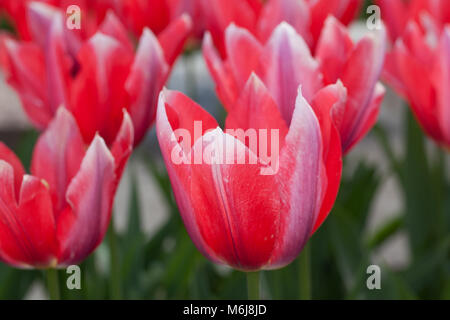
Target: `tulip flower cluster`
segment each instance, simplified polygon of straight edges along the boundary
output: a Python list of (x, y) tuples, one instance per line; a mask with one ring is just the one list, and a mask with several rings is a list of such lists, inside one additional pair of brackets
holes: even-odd
[[(17, 268), (59, 268), (82, 262), (102, 241), (109, 224), (116, 190), (129, 157), (155, 122), (157, 136), (177, 204), (187, 232), (200, 252), (211, 261), (245, 271), (281, 268), (292, 262), (300, 253), (309, 239), (324, 222), (332, 209), (340, 187), (343, 159), (367, 134), (376, 122), (386, 88), (378, 81), (383, 69), (386, 80), (404, 97), (410, 101), (414, 113), (426, 132), (441, 145), (450, 148), (450, 110), (448, 95), (450, 79), (450, 7), (447, 1), (410, 1), (409, 6), (402, 1), (378, 1), (386, 15), (387, 33), (384, 25), (354, 42), (347, 27), (359, 12), (362, 0), (157, 0), (142, 1), (120, 0), (60, 0), (22, 1), (0, 0), (0, 8), (12, 18), (17, 35), (0, 34), (0, 65), (8, 83), (17, 92), (27, 117), (41, 133), (34, 149), (29, 176), (16, 154), (0, 142), (0, 260)], [(209, 113), (183, 93), (164, 88), (175, 62), (189, 39), (202, 39), (202, 54), (216, 87), (216, 93), (228, 114), (223, 130)], [(66, 27), (66, 7), (77, 5), (84, 14), (80, 30)], [(387, 55), (387, 34), (395, 42)]]
[[(450, 148), (450, 108), (448, 96), (448, 91), (450, 83), (450, 28), (450, 6), (448, 1), (436, 1), (435, 6), (431, 6), (431, 2), (427, 2), (427, 7), (423, 1), (412, 4), (410, 10), (416, 14), (409, 20), (400, 35), (395, 42), (391, 51), (387, 54), (384, 75), (389, 84), (403, 97), (410, 102), (411, 109), (425, 132), (436, 142), (446, 148)], [(396, 30), (400, 27), (393, 24), (390, 29)], [(387, 12), (395, 13), (397, 9), (392, 9)], [(419, 4), (426, 8), (421, 10)]]

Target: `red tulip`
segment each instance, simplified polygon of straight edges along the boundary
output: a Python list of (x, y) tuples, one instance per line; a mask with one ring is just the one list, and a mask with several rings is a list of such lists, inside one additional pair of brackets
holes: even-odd
[(95, 33), (96, 29), (100, 24), (105, 16), (108, 9), (115, 9), (115, 0), (0, 0), (0, 13), (3, 9), (10, 17), (17, 30), (19, 37), (24, 40), (31, 40), (32, 38), (28, 19), (27, 18), (27, 8), (30, 3), (35, 2), (40, 2), (61, 8), (65, 12), (68, 7), (72, 5), (76, 5), (81, 8), (82, 17), (81, 21), (82, 25), (80, 32), (86, 37), (90, 36)]
[(316, 51), (316, 57), (321, 67), (324, 84), (331, 84), (339, 79), (347, 89), (348, 98), (347, 103), (341, 114), (335, 115), (342, 142), (343, 151), (347, 153), (361, 140), (376, 123), (381, 103), (384, 97), (385, 89), (378, 80), (382, 71), (385, 58), (386, 44), (386, 36), (384, 28), (378, 32), (367, 35), (355, 45), (352, 41), (347, 31), (334, 17), (329, 17), (325, 23)]
[[(450, 108), (448, 95), (450, 83), (450, 25), (446, 26), (440, 30), (437, 23), (430, 17), (427, 26), (419, 26), (414, 20), (409, 23), (402, 37), (397, 40), (391, 52), (387, 55), (385, 69), (385, 78), (409, 103), (414, 114), (426, 133), (439, 144), (450, 149)], [(430, 27), (430, 22), (435, 27)]]
[(15, 267), (24, 268), (62, 267), (79, 263), (89, 255), (101, 242), (109, 224), (114, 196), (124, 167), (132, 150), (133, 140), (133, 127), (130, 119), (126, 112), (121, 128), (110, 150), (98, 134), (86, 150), (80, 131), (72, 115), (65, 108), (60, 108), (47, 129), (38, 140), (34, 151), (31, 168), (31, 175), (27, 175), (18, 158), (4, 145), (0, 143), (0, 219), (0, 260)]
[(430, 15), (433, 17), (435, 23), (441, 27), (450, 22), (450, 4), (448, 0), (411, 0), (407, 2), (402, 0), (376, 0), (376, 4), (381, 8), (382, 19), (385, 21), (391, 40), (395, 41), (398, 37), (402, 36), (409, 21), (413, 20), (420, 25), (420, 23)]
[(227, 110), (232, 110), (247, 78), (253, 71), (262, 79), (277, 104), (284, 119), (288, 122), (291, 116), (298, 86), (302, 85), (304, 98), (311, 103), (319, 90), (339, 80), (346, 87), (348, 98), (345, 106), (334, 115), (341, 137), (343, 152), (347, 153), (365, 135), (375, 122), (384, 93), (384, 89), (377, 81), (383, 65), (385, 48), (385, 40), (384, 29), (376, 35), (368, 35), (355, 45), (344, 27), (333, 17), (329, 17), (325, 25), (317, 47), (316, 60), (312, 56), (305, 42), (289, 24), (283, 22), (276, 28), (269, 39), (265, 44), (259, 41), (248, 31), (233, 25), (227, 28), (225, 35), (225, 45), (228, 57), (223, 61), (216, 51), (208, 34), (205, 37), (203, 48), (205, 59), (216, 84), (217, 93)]
[(257, 21), (263, 5), (261, 0), (198, 0), (201, 4), (202, 11), (206, 29), (209, 31), (213, 38), (214, 43), (223, 57), (225, 57), (225, 30), (231, 22), (239, 26), (247, 29), (255, 34)]
[(168, 0), (121, 0), (119, 2), (121, 13), (127, 26), (137, 35), (141, 34), (144, 28), (149, 28), (156, 34), (162, 32), (169, 24), (171, 20), (171, 7)]
[[(163, 91), (160, 96), (156, 122), (158, 138), (180, 212), (190, 237), (203, 254), (214, 262), (228, 265), (242, 270), (274, 269), (287, 265), (297, 256), (313, 232), (325, 218), (323, 208), (331, 209), (334, 199), (329, 198), (329, 189), (338, 188), (341, 168), (339, 138), (331, 119), (331, 109), (340, 108), (346, 91), (341, 85), (332, 85), (320, 91), (316, 96), (313, 107), (323, 111), (317, 116), (299, 89), (290, 117), (287, 121), (266, 87), (254, 73), (248, 80), (227, 119), (225, 133), (220, 129), (214, 118), (187, 97), (178, 92)], [(269, 142), (261, 135), (257, 142), (238, 132), (244, 133), (253, 130), (270, 133)], [(262, 147), (263, 140), (267, 142), (266, 148)]]
[(348, 25), (355, 17), (359, 11), (362, 4), (362, 0), (269, 0), (262, 13), (258, 23), (259, 39), (265, 42), (269, 37), (278, 24), (284, 21), (292, 25), (303, 38), (313, 51), (318, 41), (324, 24), (328, 16), (332, 15), (344, 25)]
[(87, 41), (83, 41), (64, 26), (64, 20), (61, 12), (48, 6), (37, 3), (30, 6), (29, 21), (32, 26), (34, 43), (25, 43), (7, 40), (5, 44), (7, 53), (6, 70), (8, 81), (18, 92), (26, 112), (33, 123), (39, 128), (45, 128), (61, 105), (67, 106), (76, 119), (85, 142), (89, 144), (97, 131), (110, 146), (122, 122), (122, 109), (126, 108), (130, 115), (135, 128), (135, 144), (138, 145), (154, 120), (158, 94), (166, 81), (173, 63), (182, 50), (183, 45), (191, 29), (191, 23), (188, 17), (184, 16), (175, 21), (156, 38), (150, 30), (145, 29), (141, 37), (136, 54), (124, 28), (112, 13), (108, 14), (97, 33)]
[(346, 25), (352, 21), (359, 10), (362, 0), (268, 0), (263, 6), (261, 0), (248, 0), (244, 1), (240, 0), (227, 1), (223, 0), (199, 0), (203, 3), (204, 17), (206, 24), (206, 28), (210, 33), (214, 43), (223, 58), (226, 58), (226, 41), (225, 30), (230, 23), (247, 29), (264, 44), (268, 39), (277, 25), (284, 21), (292, 25), (296, 30), (305, 40), (313, 51), (319, 38), (324, 22), (329, 15), (333, 15)]

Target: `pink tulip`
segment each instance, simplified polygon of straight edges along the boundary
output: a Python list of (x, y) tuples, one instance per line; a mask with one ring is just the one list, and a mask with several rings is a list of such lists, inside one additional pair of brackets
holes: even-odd
[(267, 41), (277, 25), (284, 21), (292, 25), (295, 29), (304, 39), (311, 49), (314, 51), (324, 23), (328, 15), (333, 15), (344, 24), (347, 25), (353, 20), (360, 8), (362, 0), (269, 0), (263, 4), (261, 0), (200, 0), (203, 5), (204, 17), (206, 25), (206, 29), (210, 32), (214, 43), (223, 58), (227, 56), (225, 31), (231, 22), (240, 27), (245, 28), (263, 43)]
[(185, 41), (191, 30), (191, 21), (186, 15), (175, 21), (156, 38), (150, 30), (145, 29), (141, 37), (136, 54), (124, 28), (114, 14), (110, 12), (94, 36), (85, 41), (65, 27), (65, 20), (62, 12), (52, 7), (39, 3), (33, 3), (29, 8), (29, 22), (32, 27), (34, 43), (6, 40), (4, 44), (7, 59), (1, 63), (6, 66), (6, 72), (9, 84), (17, 91), (27, 114), (34, 125), (41, 129), (47, 126), (60, 106), (64, 105), (74, 115), (86, 144), (92, 140), (97, 131), (110, 146), (122, 123), (122, 109), (126, 108), (135, 126), (135, 144), (138, 145), (155, 119), (157, 96), (167, 79), (172, 65), (181, 52)]
[[(243, 89), (227, 119), (225, 132), (221, 130), (214, 118), (183, 94), (172, 91), (163, 91), (160, 96), (156, 121), (157, 135), (181, 215), (190, 237), (201, 252), (212, 261), (242, 270), (276, 269), (286, 265), (297, 256), (311, 235), (326, 218), (325, 210), (331, 210), (335, 197), (330, 197), (329, 190), (339, 187), (341, 164), (339, 137), (331, 119), (331, 109), (341, 107), (345, 89), (340, 85), (332, 85), (321, 90), (316, 96), (313, 107), (305, 100), (300, 89), (293, 104), (291, 117), (286, 120), (268, 90), (258, 77), (253, 73), (244, 85)], [(244, 136), (231, 133), (234, 129), (278, 132), (279, 139), (270, 139), (268, 148), (271, 152), (270, 162), (262, 147), (249, 142)], [(317, 116), (312, 108), (323, 111)], [(200, 129), (195, 124), (201, 123)]]
[(400, 0), (376, 0), (376, 4), (380, 6), (382, 17), (386, 24), (391, 40), (394, 41), (402, 35), (406, 28), (408, 23), (412, 20), (419, 24), (424, 21), (422, 19), (428, 20), (427, 16), (432, 16), (435, 24), (439, 25), (441, 27), (450, 22), (450, 4), (448, 0), (412, 0), (408, 1)]
[(111, 216), (111, 210), (118, 183), (133, 146), (133, 125), (126, 111), (120, 129), (110, 150), (106, 145), (103, 139), (97, 134), (87, 149), (75, 120), (66, 109), (60, 108), (52, 121), (35, 146), (31, 168), (31, 175), (27, 175), (19, 159), (4, 145), (0, 143), (0, 219), (0, 260), (15, 267), (24, 268), (37, 268), (62, 267), (79, 263), (89, 255), (101, 242), (106, 232)]
[(428, 15), (427, 26), (420, 25), (413, 21), (409, 23), (402, 37), (397, 40), (391, 52), (387, 55), (385, 67), (385, 78), (393, 87), (400, 94), (409, 102), (412, 110), (425, 132), (434, 140), (443, 147), (450, 148), (450, 108), (448, 95), (450, 83), (450, 28), (447, 24), (444, 28), (439, 28), (439, 23)]
[(262, 79), (278, 106), (285, 121), (289, 121), (292, 114), (297, 89), (300, 84), (306, 100), (311, 103), (319, 90), (339, 80), (347, 90), (347, 98), (344, 107), (335, 112), (334, 116), (341, 138), (343, 152), (347, 153), (357, 142), (361, 140), (375, 123), (384, 93), (383, 86), (377, 82), (383, 65), (385, 48), (385, 34), (384, 29), (376, 34), (369, 34), (356, 44), (351, 40), (345, 27), (333, 17), (328, 17), (316, 50), (316, 58), (312, 57), (309, 49), (303, 38), (297, 33), (293, 27), (284, 22), (276, 28), (266, 43), (261, 42), (248, 31), (233, 24), (228, 27), (225, 34), (226, 59), (222, 59), (215, 50), (210, 35), (205, 36), (203, 51), (207, 64), (216, 84), (217, 94), (228, 111), (232, 110), (250, 74), (254, 72)]

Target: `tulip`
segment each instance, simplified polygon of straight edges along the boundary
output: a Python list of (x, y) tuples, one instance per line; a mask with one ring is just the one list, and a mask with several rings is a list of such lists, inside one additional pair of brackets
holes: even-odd
[(4, 45), (6, 49), (7, 62), (1, 61), (5, 65), (8, 82), (18, 93), (27, 114), (34, 125), (40, 129), (46, 128), (61, 104), (70, 110), (79, 125), (84, 141), (89, 144), (97, 131), (104, 138), (107, 144), (111, 144), (119, 129), (122, 121), (122, 109), (126, 108), (133, 122), (135, 130), (134, 144), (138, 145), (155, 119), (157, 96), (167, 79), (172, 65), (181, 51), (191, 28), (191, 21), (186, 15), (175, 21), (156, 38), (150, 30), (145, 29), (140, 39), (136, 55), (124, 27), (111, 11), (95, 35), (84, 41), (65, 27), (62, 12), (51, 7), (40, 3), (33, 3), (29, 8), (29, 21), (33, 28), (33, 43), (6, 40)]
[(215, 82), (218, 96), (228, 111), (235, 107), (237, 99), (249, 75), (254, 72), (261, 78), (276, 102), (285, 121), (289, 122), (292, 114), (298, 86), (302, 84), (302, 91), (306, 100), (311, 103), (319, 90), (338, 81), (346, 88), (347, 96), (345, 106), (334, 115), (341, 139), (343, 152), (348, 153), (367, 133), (376, 121), (380, 105), (385, 91), (383, 86), (377, 82), (383, 66), (385, 47), (385, 33), (383, 29), (376, 34), (369, 34), (356, 44), (351, 40), (345, 27), (335, 18), (331, 16), (327, 20), (317, 47), (315, 59), (311, 54), (306, 43), (293, 27), (284, 22), (277, 26), (265, 44), (256, 39), (250, 32), (233, 24), (228, 27), (225, 34), (226, 59), (222, 59), (216, 50), (208, 33), (205, 37), (203, 47), (204, 57)]
[(0, 12), (3, 10), (10, 16), (19, 36), (23, 40), (32, 40), (32, 32), (27, 17), (27, 8), (31, 2), (40, 2), (60, 8), (65, 12), (69, 6), (75, 5), (80, 8), (82, 15), (81, 23), (82, 25), (80, 32), (87, 37), (93, 34), (104, 18), (108, 9), (116, 9), (115, 0), (32, 0), (0, 0)]
[(263, 6), (261, 0), (226, 0), (201, 0), (206, 27), (210, 33), (214, 43), (223, 58), (225, 58), (227, 53), (226, 46), (226, 38), (225, 31), (229, 24), (232, 23), (249, 31), (264, 44), (268, 39), (277, 25), (284, 21), (292, 25), (296, 30), (305, 40), (313, 51), (318, 41), (324, 22), (329, 15), (333, 15), (344, 24), (347, 25), (352, 21), (359, 10), (362, 0), (268, 0)]
[(338, 19), (342, 24), (346, 25), (350, 24), (358, 13), (362, 4), (362, 0), (269, 0), (262, 13), (258, 23), (258, 35), (260, 40), (265, 41), (269, 38), (272, 32), (277, 25), (284, 21), (292, 25), (296, 30), (304, 39), (313, 51), (319, 39), (324, 24), (328, 16), (331, 15)]
[[(341, 160), (338, 134), (332, 121), (331, 110), (341, 107), (345, 89), (339, 85), (332, 85), (322, 90), (316, 97), (313, 107), (308, 103), (299, 89), (289, 121), (285, 121), (280, 109), (264, 84), (257, 75), (252, 74), (246, 82), (233, 110), (227, 118), (225, 132), (220, 129), (215, 119), (186, 96), (178, 92), (164, 90), (160, 95), (156, 123), (158, 139), (183, 221), (191, 238), (199, 250), (209, 259), (216, 263), (225, 264), (237, 269), (249, 271), (280, 268), (291, 262), (299, 253), (313, 232), (325, 218), (323, 208), (331, 209), (334, 199), (330, 199), (328, 190), (338, 187), (340, 178)], [(256, 144), (248, 142), (244, 135), (238, 134), (239, 130), (255, 130), (261, 132), (278, 132), (279, 139), (270, 139), (266, 148), (261, 147), (262, 139)], [(322, 110), (318, 117), (312, 108)], [(272, 151), (269, 158), (263, 149)], [(195, 123), (201, 123), (200, 129)]]
[(450, 110), (448, 92), (450, 84), (450, 28), (447, 24), (444, 28), (439, 29), (438, 24), (429, 16), (428, 23), (432, 23), (434, 27), (426, 28), (411, 20), (402, 37), (397, 40), (391, 52), (387, 55), (385, 69), (385, 78), (399, 94), (408, 101), (415, 116), (425, 132), (435, 141), (446, 149), (450, 148)]
[(223, 57), (225, 57), (226, 53), (224, 43), (225, 40), (224, 35), (225, 30), (230, 23), (233, 23), (239, 26), (247, 29), (255, 34), (258, 17), (262, 9), (263, 5), (261, 0), (199, 0), (201, 5), (202, 12), (206, 30), (208, 30), (212, 36), (214, 43)]
[(27, 175), (19, 159), (4, 145), (0, 143), (0, 219), (0, 260), (16, 268), (58, 268), (80, 263), (84, 259), (100, 244), (106, 232), (111, 216), (111, 210), (116, 190), (125, 165), (131, 153), (133, 142), (133, 126), (128, 114), (124, 112), (123, 123), (112, 146), (109, 150), (103, 139), (97, 134), (87, 149), (75, 120), (65, 108), (60, 108), (45, 132), (40, 137), (34, 149), (31, 167), (31, 175)]
[(156, 35), (162, 31), (169, 25), (171, 17), (171, 7), (168, 0), (123, 0), (119, 2), (122, 15), (127, 25), (136, 35), (140, 35), (145, 27), (150, 28)]
[(432, 16), (435, 24), (437, 24), (442, 28), (446, 23), (450, 22), (450, 3), (446, 0), (436, 0), (432, 1), (426, 0), (412, 0), (408, 1), (398, 0), (376, 0), (376, 4), (380, 7), (383, 19), (386, 23), (389, 34), (391, 40), (394, 41), (402, 35), (410, 21), (412, 20), (420, 24), (424, 19), (427, 20), (428, 15)]

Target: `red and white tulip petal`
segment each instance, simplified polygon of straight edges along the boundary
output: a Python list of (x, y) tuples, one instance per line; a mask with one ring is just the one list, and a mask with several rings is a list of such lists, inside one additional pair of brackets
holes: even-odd
[(214, 46), (211, 35), (208, 31), (204, 36), (202, 49), (204, 58), (214, 81), (216, 86), (217, 95), (223, 104), (225, 109), (231, 108), (234, 104), (239, 95), (239, 90), (233, 75), (233, 71), (229, 68), (228, 64), (224, 63), (222, 59)]
[(131, 42), (129, 38), (128, 32), (122, 23), (112, 11), (109, 11), (106, 15), (104, 20), (98, 29), (101, 32), (106, 35), (114, 38), (122, 44), (124, 48), (127, 48), (130, 52), (134, 52), (133, 44)]
[(163, 52), (156, 38), (150, 30), (145, 28), (142, 34), (138, 49), (128, 77), (125, 83), (125, 88), (129, 95), (130, 104), (128, 111), (132, 119), (135, 130), (135, 145), (138, 145), (144, 137), (155, 118), (158, 95), (165, 83), (169, 72), (169, 67), (165, 61)]
[[(191, 140), (190, 142), (184, 141), (182, 145), (184, 151), (188, 153), (195, 142), (195, 140), (199, 138), (209, 130), (214, 129), (218, 127), (217, 121), (207, 112), (200, 106), (185, 95), (179, 92), (167, 90), (163, 90), (163, 100), (160, 95), (159, 108), (165, 108), (164, 110), (172, 130), (182, 129), (186, 130), (190, 134)], [(201, 130), (195, 131), (195, 122), (201, 123)], [(177, 141), (181, 137), (177, 136)], [(161, 105), (163, 103), (166, 105)]]
[(373, 127), (377, 121), (381, 105), (385, 95), (386, 89), (381, 83), (377, 83), (374, 95), (359, 124), (355, 127), (354, 132), (352, 135), (352, 139), (347, 142), (347, 147), (342, 151), (347, 154), (359, 141), (363, 139), (366, 135)]
[[(260, 43), (248, 30), (238, 27), (233, 23), (225, 30), (225, 39), (227, 54), (227, 63), (234, 76), (238, 89), (244, 87), (251, 73), (257, 68), (260, 61), (260, 57), (263, 51), (263, 47)], [(231, 109), (231, 106), (227, 107)]]
[[(270, 136), (272, 130), (278, 130), (278, 139), (276, 147), (278, 152), (283, 147), (286, 134), (287, 136), (288, 128), (286, 123), (282, 118), (277, 106), (267, 89), (260, 79), (253, 73), (252, 73), (245, 86), (236, 104), (229, 113), (226, 120), (226, 133), (230, 129), (235, 130), (240, 129), (245, 131), (249, 129), (254, 130), (257, 135), (258, 139), (265, 139), (266, 137), (259, 137), (260, 130), (267, 130), (268, 135), (267, 138), (267, 150), (272, 150), (272, 142)], [(245, 139), (244, 135), (235, 136), (256, 154), (260, 157), (257, 146), (261, 146), (260, 142), (254, 146), (249, 146)]]
[(31, 170), (32, 175), (47, 182), (52, 199), (55, 217), (57, 218), (66, 205), (66, 191), (73, 178), (77, 173), (86, 151), (84, 142), (75, 120), (67, 109), (61, 107), (58, 111), (55, 117), (46, 130), (40, 137), (35, 147), (32, 159)]
[(25, 175), (25, 170), (21, 162), (15, 154), (7, 146), (0, 142), (0, 159), (8, 163), (13, 168), (14, 176), (14, 183), (15, 195), (17, 200), (19, 199), (20, 191), (22, 183), (23, 176)]
[(280, 154), (280, 170), (277, 176), (279, 187), (279, 197), (284, 200), (285, 207), (280, 213), (279, 231), (273, 254), (267, 267), (274, 269), (284, 266), (294, 260), (309, 238), (318, 215), (323, 197), (321, 187), (324, 171), (322, 139), (319, 122), (312, 109), (299, 90), (291, 123), (284, 147)]
[(308, 1), (310, 7), (311, 23), (310, 27), (311, 33), (314, 43), (316, 43), (319, 38), (326, 20), (330, 15), (335, 16), (339, 20), (346, 25), (351, 22), (354, 18), (361, 4), (361, 0), (318, 0), (314, 1)]
[(80, 64), (81, 70), (73, 81), (71, 89), (71, 97), (70, 110), (77, 121), (85, 142), (90, 143), (97, 132), (103, 137), (108, 145), (113, 142), (122, 122), (122, 109), (128, 104), (129, 100), (128, 94), (123, 89), (129, 73), (133, 58), (133, 54), (117, 40), (101, 33), (97, 33), (84, 45), (79, 54), (78, 60)]
[(45, 64), (45, 59), (43, 53), (35, 44), (29, 43), (19, 43), (13, 40), (7, 39), (4, 44), (7, 69), (5, 71), (7, 78), (9, 84), (17, 91), (22, 103), (24, 109), (32, 123), (38, 128), (45, 128), (52, 118), (54, 114), (48, 104), (46, 71)]
[(170, 23), (170, 7), (167, 1), (155, 0), (122, 0), (122, 13), (130, 29), (139, 37), (145, 27), (149, 27), (154, 33), (158, 34)]
[(309, 28), (311, 23), (310, 18), (310, 12), (307, 3), (303, 0), (296, 1), (286, 0), (269, 0), (263, 9), (260, 17), (258, 21), (258, 38), (264, 43), (269, 39), (272, 32), (278, 24), (284, 21), (291, 25), (303, 38), (310, 46), (312, 44), (312, 40)]
[(409, 11), (407, 5), (404, 1), (380, 0), (376, 0), (376, 4), (380, 7), (380, 11), (381, 11), (383, 15), (383, 19), (386, 24), (389, 34), (391, 40), (394, 41), (401, 36), (405, 27), (407, 23), (407, 16)]
[(341, 143), (339, 133), (335, 124), (335, 116), (336, 110), (344, 109), (346, 101), (346, 89), (339, 80), (336, 84), (325, 87), (317, 93), (312, 103), (313, 108), (320, 124), (323, 141), (323, 156), (326, 173), (323, 177), (322, 186), (323, 198), (320, 210), (313, 229), (313, 233), (317, 230), (326, 218), (331, 210), (333, 206), (337, 196), (340, 184), (342, 169), (342, 154)]
[(123, 172), (127, 162), (131, 154), (133, 149), (134, 135), (134, 130), (132, 121), (128, 113), (124, 109), (123, 114), (123, 121), (120, 129), (110, 150), (115, 160), (116, 169), (115, 170), (117, 184), (119, 183)]
[(73, 62), (68, 55), (68, 49), (65, 30), (64, 19), (61, 11), (51, 6), (42, 3), (32, 2), (29, 7), (29, 13), (30, 29), (33, 35), (33, 39), (37, 42), (44, 53), (45, 60), (47, 93), (48, 99), (47, 104), (54, 115), (61, 105), (68, 105), (68, 100), (67, 96), (70, 79), (70, 73)]
[(56, 265), (57, 248), (55, 233), (55, 222), (53, 214), (51, 199), (47, 188), (39, 179), (29, 176), (24, 176), (18, 203), (16, 200), (14, 189), (14, 176), (13, 167), (0, 159), (0, 183), (2, 187), (0, 190), (0, 259), (9, 264), (22, 268), (27, 268), (32, 266), (39, 267), (46, 267)]
[[(218, 128), (204, 135), (202, 140), (197, 140), (192, 152), (202, 152), (204, 160), (202, 164), (192, 165), (191, 186), (190, 192), (195, 222), (198, 226), (201, 237), (219, 261), (241, 270), (257, 270), (265, 265), (271, 256), (278, 234), (278, 223), (280, 217), (282, 202), (277, 191), (276, 179), (274, 175), (261, 175), (262, 166), (256, 156), (238, 140)], [(243, 160), (248, 164), (236, 164)]]
[(411, 104), (411, 108), (416, 117), (423, 128), (431, 137), (438, 141), (443, 141), (442, 131), (440, 129), (437, 111), (437, 99), (432, 77), (428, 71), (429, 67), (422, 64), (411, 54), (401, 40), (396, 42), (395, 51), (395, 56), (398, 72), (406, 89), (406, 95)]
[(187, 39), (192, 33), (193, 24), (191, 19), (188, 15), (184, 14), (172, 22), (158, 35), (158, 40), (161, 46), (164, 53), (165, 60), (169, 66), (172, 66), (178, 57), (182, 52)]
[(385, 33), (384, 28), (375, 34), (370, 34), (357, 43), (348, 61), (344, 72), (341, 77), (342, 82), (347, 89), (348, 99), (344, 119), (339, 129), (344, 153), (348, 152), (352, 143), (359, 138), (358, 127), (364, 126), (363, 122), (371, 111), (370, 108), (375, 92), (375, 88), (384, 64), (384, 59), (386, 44)]
[(227, 52), (225, 44), (225, 30), (232, 22), (239, 26), (249, 30), (253, 33), (255, 31), (257, 19), (262, 6), (257, 4), (258, 0), (200, 0), (206, 24), (206, 28), (211, 34), (215, 46), (218, 50), (222, 58), (226, 58)]
[(297, 90), (300, 84), (304, 95), (307, 101), (311, 101), (315, 94), (322, 86), (322, 76), (319, 70), (319, 65), (311, 55), (308, 47), (302, 38), (291, 26), (283, 21), (274, 31), (265, 48), (257, 73), (266, 85), (275, 100), (286, 123), (290, 124), (295, 104), (297, 94)]
[[(191, 149), (191, 144), (184, 149), (178, 142), (174, 130), (178, 129), (180, 125), (179, 114), (176, 110), (184, 107), (188, 105), (189, 110), (198, 115), (194, 118), (200, 119), (203, 118), (202, 114), (203, 110), (192, 102), (184, 103), (189, 99), (185, 96), (175, 97), (182, 94), (165, 90), (160, 95), (157, 114), (156, 125), (156, 130), (158, 139), (162, 153), (170, 179), (176, 202), (179, 208), (182, 219), (189, 235), (197, 247), (206, 257), (215, 262), (219, 262), (205, 243), (200, 233), (195, 217), (191, 202), (190, 190), (191, 178), (191, 169), (189, 164), (175, 163), (172, 156), (174, 152), (178, 152), (178, 156), (187, 163), (189, 163), (188, 154)], [(211, 121), (215, 122), (214, 118), (209, 116)], [(191, 113), (187, 112), (182, 115), (190, 115)], [(178, 101), (183, 105), (175, 105)], [(216, 122), (214, 128), (218, 127)], [(171, 101), (172, 106), (168, 105)]]
[(106, 232), (110, 219), (116, 184), (115, 165), (114, 158), (108, 149), (102, 138), (97, 135), (94, 139), (86, 153), (78, 173), (73, 179), (67, 190), (66, 197), (69, 207), (61, 213), (57, 221), (57, 235), (60, 246), (60, 254), (59, 261), (60, 265), (68, 265), (78, 263), (93, 251), (101, 242)]
[(450, 146), (450, 95), (449, 91), (450, 81), (450, 27), (446, 27), (443, 31), (441, 37), (437, 55), (438, 59), (434, 76), (434, 85), (436, 90), (438, 105), (437, 115), (439, 120), (440, 128), (442, 132), (443, 139), (446, 146)]
[(344, 71), (345, 67), (354, 47), (353, 42), (346, 28), (333, 16), (329, 16), (324, 25), (316, 50), (316, 58), (319, 62), (322, 73), (324, 77), (324, 84), (330, 84), (335, 83), (340, 77)]

